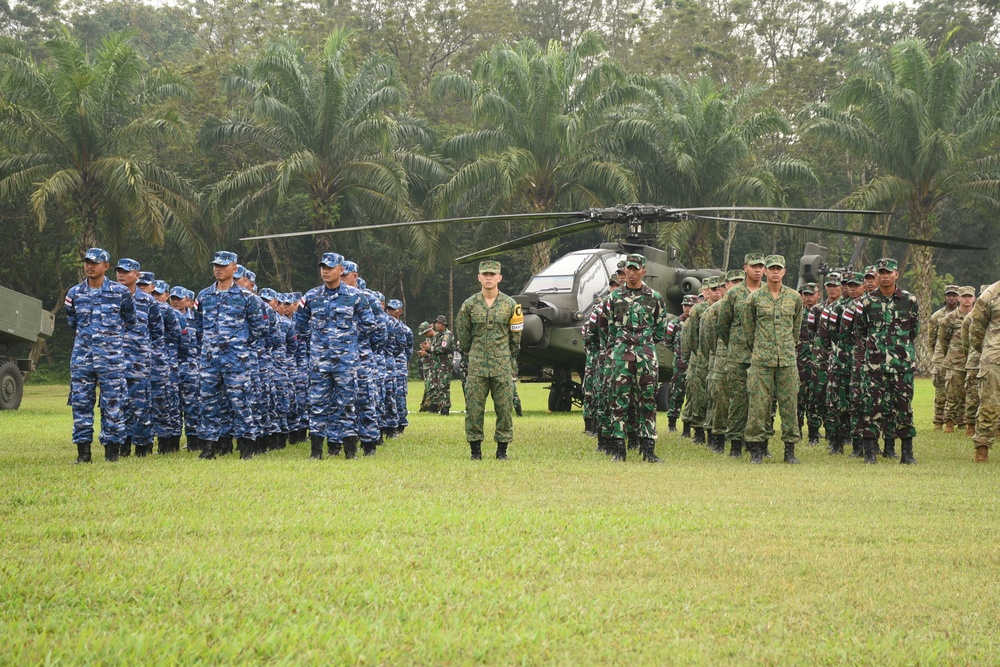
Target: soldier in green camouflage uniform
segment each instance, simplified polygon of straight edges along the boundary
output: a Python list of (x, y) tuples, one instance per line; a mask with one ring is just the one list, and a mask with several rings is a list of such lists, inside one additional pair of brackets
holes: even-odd
[(817, 326), (817, 332), (822, 346), (826, 349), (827, 365), (827, 381), (822, 390), (822, 405), (831, 454), (843, 454), (845, 445), (850, 438), (846, 399), (847, 384), (851, 367), (841, 348), (840, 330), (843, 311), (853, 302), (847, 291), (847, 280), (853, 276), (853, 272), (842, 269), (834, 273), (841, 277), (841, 294), (839, 298), (825, 306)]
[(857, 393), (852, 383), (856, 378), (856, 344), (853, 321), (860, 298), (864, 295), (864, 276), (861, 272), (846, 271), (843, 276), (843, 283), (847, 298), (840, 315), (840, 319), (836, 333), (838, 355), (837, 368), (836, 394), (831, 396), (831, 403), (835, 403), (834, 408), (841, 418), (840, 427), (845, 441), (850, 440), (852, 444), (852, 458), (863, 458), (862, 438), (856, 429)]
[(829, 371), (831, 363), (831, 348), (829, 340), (822, 338), (819, 334), (819, 327), (825, 316), (829, 317), (829, 310), (838, 302), (842, 295), (841, 276), (840, 272), (832, 271), (824, 277), (824, 286), (827, 297), (826, 302), (819, 305), (816, 313), (815, 332), (813, 343), (814, 362), (816, 367), (816, 380), (811, 398), (811, 402), (825, 428), (825, 433), (832, 451), (837, 443), (837, 439), (833, 435), (833, 427), (828, 420), (829, 416), (826, 399), (826, 391), (829, 381)]
[(795, 443), (800, 439), (797, 418), (798, 375), (796, 360), (796, 342), (803, 315), (802, 301), (796, 291), (783, 285), (782, 280), (785, 274), (785, 261), (781, 255), (768, 255), (765, 259), (767, 284), (753, 293), (749, 300), (747, 317), (749, 345), (752, 351), (748, 375), (749, 403), (748, 420), (745, 435), (752, 463), (762, 463), (769, 425), (772, 419), (772, 404), (776, 398), (782, 425), (782, 439), (784, 443), (784, 462), (794, 464), (799, 463), (794, 454)]
[(478, 277), (482, 290), (463, 303), (458, 314), (457, 331), (462, 354), (468, 365), (465, 389), (466, 411), (465, 432), (473, 460), (481, 460), (485, 405), (488, 396), (492, 395), (496, 420), (495, 439), (497, 443), (496, 459), (506, 460), (508, 446), (513, 437), (513, 389), (512, 376), (517, 370), (517, 360), (523, 323), (521, 308), (511, 297), (499, 291), (498, 284), (502, 279), (500, 262), (492, 260), (480, 261)]
[(749, 395), (747, 389), (747, 376), (750, 365), (751, 353), (748, 340), (747, 308), (751, 295), (760, 288), (764, 272), (764, 253), (747, 253), (744, 258), (744, 269), (745, 281), (728, 292), (721, 306), (718, 324), (719, 334), (727, 346), (729, 361), (725, 382), (729, 399), (727, 410), (728, 429), (724, 436), (731, 442), (730, 455), (737, 458), (742, 454), (749, 404)]
[(439, 315), (432, 324), (436, 333), (432, 339), (429, 352), (432, 362), (432, 396), (430, 400), (431, 405), (436, 405), (439, 413), (446, 416), (450, 413), (451, 402), (450, 397), (454, 353), (457, 347), (455, 336), (447, 327), (447, 318), (443, 315)]
[(433, 367), (430, 352), (430, 338), (435, 333), (429, 322), (425, 321), (419, 325), (416, 334), (421, 337), (417, 352), (421, 379), (424, 381), (424, 390), (419, 410), (420, 412), (437, 411), (437, 407), (431, 405), (430, 400), (433, 395), (432, 382)]
[(802, 285), (799, 289), (805, 311), (799, 334), (797, 349), (797, 364), (799, 373), (800, 385), (798, 400), (798, 420), (800, 432), (804, 424), (808, 426), (808, 445), (818, 445), (821, 422), (811, 402), (816, 375), (815, 363), (813, 357), (813, 339), (815, 332), (816, 313), (815, 308), (819, 297), (817, 284), (810, 282)]
[[(690, 315), (691, 310), (697, 302), (697, 296), (690, 294), (682, 297), (682, 315), (676, 320), (668, 323), (664, 343), (673, 353), (673, 362), (668, 410), (668, 430), (675, 433), (677, 420), (680, 416), (685, 394), (687, 364), (681, 354), (681, 336), (683, 327)], [(682, 433), (683, 437), (689, 437), (691, 433), (688, 426), (687, 431)]]
[(662, 297), (643, 282), (646, 261), (644, 255), (632, 253), (626, 257), (626, 284), (610, 294), (598, 320), (598, 329), (607, 331), (608, 338), (613, 341), (610, 363), (612, 370), (611, 396), (609, 401), (612, 423), (612, 440), (608, 445), (616, 460), (624, 461), (626, 457), (625, 439), (628, 429), (626, 422), (631, 408), (634, 412), (640, 451), (645, 461), (653, 463), (660, 462), (655, 454), (656, 426), (656, 411), (655, 396), (657, 387), (658, 365), (655, 345), (665, 337), (667, 311)]
[(915, 464), (912, 440), (916, 433), (912, 416), (913, 374), (915, 363), (915, 342), (919, 332), (918, 304), (915, 296), (897, 287), (898, 267), (896, 260), (883, 257), (875, 263), (879, 290), (863, 295), (858, 303), (854, 320), (856, 344), (864, 348), (862, 365), (863, 387), (858, 406), (859, 422), (858, 427), (863, 440), (865, 463), (876, 464), (878, 450), (877, 439), (881, 433), (901, 440), (901, 464)]
[(962, 343), (962, 330), (964, 321), (971, 312), (975, 301), (975, 288), (971, 286), (959, 287), (959, 307), (947, 314), (939, 321), (938, 332), (933, 363), (939, 374), (945, 374), (946, 392), (945, 421), (944, 433), (954, 433), (956, 425), (960, 428), (967, 427), (965, 392), (967, 374), (966, 365), (968, 360), (966, 350)]
[(710, 347), (714, 341), (715, 366), (708, 382), (710, 394), (710, 408), (706, 421), (706, 435), (710, 425), (712, 434), (708, 441), (708, 448), (719, 454), (724, 454), (727, 434), (730, 424), (731, 387), (727, 380), (732, 373), (733, 363), (727, 340), (721, 334), (722, 317), (729, 292), (742, 284), (747, 276), (743, 269), (734, 269), (727, 272), (724, 295), (718, 302), (710, 307), (709, 312), (710, 327), (702, 327), (708, 330), (707, 341)]
[[(585, 426), (584, 434), (597, 437), (599, 432), (600, 401), (602, 393), (600, 381), (602, 369), (601, 362), (601, 341), (598, 336), (590, 337), (591, 328), (596, 326), (597, 311), (609, 293), (619, 286), (624, 280), (624, 261), (621, 261), (616, 275), (610, 278), (607, 292), (603, 292), (595, 296), (587, 323), (583, 325), (581, 332), (584, 343), (585, 357), (585, 369), (583, 383), (583, 410)], [(598, 451), (604, 451), (603, 440), (599, 440)]]
[(720, 276), (716, 281), (719, 285), (713, 292), (717, 299), (710, 306), (703, 318), (699, 335), (699, 344), (701, 356), (708, 358), (706, 380), (706, 396), (707, 396), (704, 426), (706, 444), (711, 451), (719, 451), (716, 442), (716, 437), (713, 431), (716, 411), (717, 391), (723, 384), (721, 380), (725, 376), (719, 374), (725, 372), (725, 357), (719, 357), (719, 339), (716, 328), (716, 317), (718, 310), (718, 305), (724, 297), (727, 289), (725, 278)]
[(938, 356), (936, 348), (941, 321), (947, 315), (957, 309), (959, 301), (959, 286), (950, 284), (945, 286), (945, 305), (931, 315), (928, 326), (928, 341), (931, 348), (931, 373), (935, 392), (934, 401), (934, 413), (933, 422), (935, 430), (941, 430), (945, 420), (945, 414), (947, 399), (947, 382), (946, 373), (939, 372), (938, 364), (933, 360)]
[(707, 410), (708, 396), (707, 382), (708, 366), (708, 358), (703, 355), (700, 348), (700, 337), (702, 321), (709, 308), (718, 299), (721, 277), (713, 276), (706, 279), (703, 284), (706, 300), (694, 306), (690, 316), (682, 331), (682, 352), (688, 364), (687, 381), (687, 402), (681, 417), (687, 427), (688, 422), (694, 430), (693, 442), (697, 444), (705, 444), (704, 422)]

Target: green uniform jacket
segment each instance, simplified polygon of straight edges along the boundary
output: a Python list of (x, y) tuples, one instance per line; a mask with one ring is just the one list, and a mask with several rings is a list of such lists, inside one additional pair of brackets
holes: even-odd
[(752, 293), (745, 283), (740, 283), (727, 292), (722, 300), (717, 322), (718, 334), (727, 346), (729, 362), (748, 364), (751, 360), (752, 348), (748, 341), (748, 329), (746, 321), (747, 309)]
[(700, 339), (700, 326), (702, 317), (710, 306), (707, 300), (698, 303), (694, 306), (682, 331), (681, 347), (682, 355), (689, 365), (698, 365), (704, 367), (708, 360), (699, 354)]
[(859, 300), (854, 320), (855, 326), (856, 344), (863, 347), (864, 371), (883, 370), (899, 373), (913, 372), (915, 364), (915, 342), (919, 333), (918, 305), (915, 296), (897, 287), (894, 293), (887, 297), (878, 290), (867, 293)]
[(457, 331), (463, 357), (468, 360), (468, 375), (480, 377), (509, 376), (517, 371), (517, 357), (520, 346), (521, 331), (511, 331), (511, 320), (518, 305), (509, 295), (499, 292), (491, 307), (487, 305), (482, 293), (472, 296), (463, 303), (458, 314)]
[(804, 310), (801, 298), (795, 290), (783, 285), (777, 298), (773, 297), (767, 285), (765, 284), (751, 296), (748, 307), (748, 340), (752, 350), (751, 364), (760, 367), (796, 367), (796, 344)]
[(972, 312), (972, 322), (970, 326), (970, 345), (973, 350), (981, 351), (980, 366), (1000, 364), (1000, 281), (991, 285), (979, 298), (976, 302)]

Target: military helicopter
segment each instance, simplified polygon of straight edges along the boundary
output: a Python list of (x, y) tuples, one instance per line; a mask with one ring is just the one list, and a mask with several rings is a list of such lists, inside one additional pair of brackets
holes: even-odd
[[(456, 258), (455, 263), (466, 264), (547, 241), (590, 230), (613, 227), (615, 240), (564, 255), (530, 278), (520, 293), (511, 296), (522, 306), (525, 318), (518, 361), (523, 371), (551, 382), (548, 404), (550, 411), (568, 411), (582, 400), (582, 386), (573, 377), (574, 371), (582, 378), (585, 360), (582, 326), (587, 320), (598, 296), (606, 291), (610, 277), (615, 275), (618, 261), (631, 253), (641, 253), (647, 258), (645, 282), (664, 297), (669, 312), (680, 315), (683, 295), (700, 293), (702, 280), (722, 273), (715, 269), (687, 269), (678, 260), (678, 249), (654, 247), (658, 225), (690, 220), (733, 222), (811, 230), (870, 239), (897, 241), (949, 249), (985, 249), (980, 247), (915, 239), (869, 232), (841, 230), (809, 225), (728, 216), (736, 214), (769, 214), (788, 213), (881, 215), (883, 211), (833, 209), (735, 206), (677, 208), (645, 204), (631, 204), (566, 212), (474, 216), (346, 227), (328, 230), (283, 233), (242, 238), (246, 241), (330, 233), (352, 232), (408, 226), (464, 223), (556, 220), (569, 222)], [(825, 260), (826, 248), (809, 242), (800, 261), (799, 282), (819, 282), (830, 269)], [(662, 344), (658, 346), (659, 377), (658, 406), (664, 409), (673, 362), (672, 353)]]

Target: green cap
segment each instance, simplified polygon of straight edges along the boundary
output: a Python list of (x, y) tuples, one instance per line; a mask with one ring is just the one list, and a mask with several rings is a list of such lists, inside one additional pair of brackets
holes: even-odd
[(890, 258), (880, 258), (875, 264), (876, 271), (882, 270), (893, 271), (898, 270), (898, 264), (897, 260)]
[(818, 290), (817, 283), (809, 282), (804, 284), (800, 287), (798, 291), (802, 294), (815, 294)]
[(783, 256), (776, 254), (767, 255), (764, 262), (766, 268), (770, 268), (774, 266), (779, 266), (784, 269), (785, 265), (785, 260)]
[(484, 260), (480, 262), (478, 272), (481, 273), (486, 273), (501, 274), (501, 263), (495, 260)]
[(425, 335), (434, 331), (433, 325), (427, 321), (421, 323), (420, 328), (420, 334)]
[(750, 265), (765, 264), (765, 257), (764, 253), (755, 252), (751, 252), (746, 254), (744, 258), (744, 265)]
[(633, 253), (628, 255), (626, 259), (626, 267), (640, 268), (644, 268), (646, 263), (646, 258), (642, 255), (637, 253)]
[(956, 294), (956, 295), (960, 294), (959, 290), (959, 286), (951, 284), (945, 286), (944, 293), (945, 295), (952, 294)]
[(876, 275), (876, 270), (874, 265), (870, 265), (865, 267), (864, 272), (864, 277), (870, 277), (868, 276), (875, 277)]
[(682, 305), (686, 306), (690, 305), (691, 306), (695, 305), (698, 301), (698, 296), (693, 294), (687, 294), (682, 299)]
[(841, 275), (836, 272), (832, 272), (827, 274), (824, 280), (824, 285), (835, 285), (839, 286), (841, 283)]
[(733, 269), (728, 271), (725, 278), (726, 282), (730, 282), (738, 280), (745, 280), (746, 276), (745, 271), (741, 269)]
[(963, 286), (959, 288), (958, 293), (960, 297), (965, 296), (975, 296), (976, 294), (975, 288), (972, 286)]
[(847, 284), (855, 284), (859, 285), (863, 284), (864, 280), (864, 274), (860, 272), (848, 272), (844, 274), (844, 282)]

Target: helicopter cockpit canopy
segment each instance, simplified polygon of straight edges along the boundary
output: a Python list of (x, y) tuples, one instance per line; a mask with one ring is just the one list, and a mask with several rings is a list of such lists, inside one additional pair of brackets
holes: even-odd
[(606, 249), (596, 248), (572, 252), (560, 258), (531, 278), (522, 291), (524, 293), (535, 293), (544, 299), (546, 295), (563, 294), (574, 294), (576, 298), (576, 309), (585, 312), (593, 303), (595, 296), (607, 288), (609, 278), (615, 274), (618, 261), (626, 256)]

